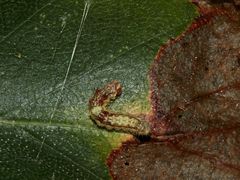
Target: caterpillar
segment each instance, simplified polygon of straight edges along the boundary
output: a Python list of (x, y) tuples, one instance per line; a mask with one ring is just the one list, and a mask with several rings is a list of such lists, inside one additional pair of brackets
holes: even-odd
[(149, 135), (150, 133), (150, 126), (148, 122), (146, 121), (140, 116), (133, 115), (114, 112), (108, 109), (108, 105), (113, 101), (119, 96), (120, 96), (122, 92), (122, 88), (120, 83), (115, 80), (105, 85), (103, 88), (97, 89), (92, 97), (89, 101), (89, 111), (91, 119), (99, 126), (107, 129), (108, 130), (114, 130), (132, 134), (135, 135)]

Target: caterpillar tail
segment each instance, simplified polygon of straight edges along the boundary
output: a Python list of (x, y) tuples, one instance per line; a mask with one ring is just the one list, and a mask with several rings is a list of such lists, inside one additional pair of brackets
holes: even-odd
[(142, 117), (129, 114), (124, 114), (110, 111), (107, 106), (119, 96), (121, 95), (122, 89), (122, 88), (119, 82), (114, 80), (106, 85), (102, 88), (101, 89), (97, 89), (92, 97), (89, 101), (89, 110), (91, 119), (99, 126), (105, 128), (109, 130), (114, 130), (132, 134), (135, 135), (150, 135), (150, 126), (148, 122)]

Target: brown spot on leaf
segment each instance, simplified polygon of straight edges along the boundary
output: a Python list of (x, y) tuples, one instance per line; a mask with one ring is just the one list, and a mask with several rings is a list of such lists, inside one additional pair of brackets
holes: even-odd
[(239, 22), (234, 21), (229, 15), (222, 11), (216, 10), (210, 12), (209, 8), (203, 15), (203, 16), (194, 22), (185, 33), (161, 47), (150, 69), (152, 115), (150, 121), (152, 128), (152, 137), (161, 139), (161, 141), (152, 140), (145, 142), (133, 141), (124, 143), (120, 149), (113, 151), (109, 157), (108, 162), (111, 174), (114, 179), (145, 179), (240, 179), (240, 173), (240, 72), (239, 63), (240, 41), (240, 29)]

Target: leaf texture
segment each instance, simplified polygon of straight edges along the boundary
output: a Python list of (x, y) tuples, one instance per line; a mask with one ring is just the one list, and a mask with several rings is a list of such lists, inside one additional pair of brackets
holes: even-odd
[[(138, 111), (148, 111), (149, 107), (147, 96), (149, 88), (147, 78), (148, 67), (157, 51), (159, 44), (165, 42), (169, 37), (178, 35), (197, 14), (194, 7), (186, 0), (182, 1), (174, 0), (167, 1), (163, 0), (151, 2), (147, 1), (123, 0), (74, 0), (68, 1), (46, 0), (0, 0), (0, 155), (0, 179), (108, 179), (109, 175), (105, 161), (108, 153), (128, 136), (117, 133), (110, 133), (99, 128), (92, 123), (88, 113), (88, 101), (95, 89), (116, 78), (124, 84), (125, 90), (121, 100), (116, 103), (120, 110), (127, 109), (134, 104), (138, 104)], [(68, 71), (69, 62), (72, 58), (72, 62)]]

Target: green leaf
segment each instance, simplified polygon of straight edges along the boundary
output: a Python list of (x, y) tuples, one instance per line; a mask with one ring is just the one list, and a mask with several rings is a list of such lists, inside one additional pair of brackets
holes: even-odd
[(124, 111), (139, 112), (145, 112), (149, 110), (148, 93), (149, 88), (147, 76), (148, 68), (161, 44), (181, 33), (197, 14), (195, 8), (186, 0), (161, 0), (157, 1), (137, 0), (108, 1), (104, 0), (86, 1), (81, 0), (64, 1), (48, 0), (30, 1), (24, 0), (12, 1), (2, 0), (0, 4), (0, 104), (0, 175), (6, 179), (75, 179), (79, 178), (92, 179), (109, 179), (108, 171), (105, 162), (107, 156), (112, 149), (117, 146), (126, 135), (118, 133), (108, 132), (95, 126), (88, 116), (88, 100), (96, 88), (114, 79), (120, 81), (124, 87), (124, 92), (120, 99), (115, 103), (113, 108)]

